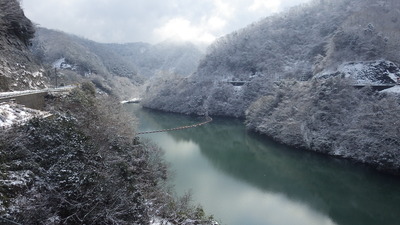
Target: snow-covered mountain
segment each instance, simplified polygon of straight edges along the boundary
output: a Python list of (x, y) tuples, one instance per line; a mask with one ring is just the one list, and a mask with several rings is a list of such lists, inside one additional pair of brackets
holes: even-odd
[[(35, 37), (32, 42), (32, 50), (42, 63), (57, 68), (62, 76), (57, 82), (70, 83), (76, 83), (83, 79), (89, 79), (93, 81), (99, 89), (108, 93), (112, 93), (123, 98), (130, 98), (138, 96), (138, 87), (144, 82), (155, 75), (160, 76), (172, 74), (180, 76), (187, 76), (195, 71), (203, 54), (194, 44), (187, 43), (165, 42), (154, 45), (143, 43), (109, 44), (99, 43), (62, 32), (43, 28), (38, 28)], [(53, 78), (57, 75), (52, 74), (52, 83), (56, 82)]]
[[(245, 111), (251, 103), (260, 97), (271, 92), (275, 82), (287, 79), (302, 81), (307, 81), (322, 74), (340, 72), (346, 69), (358, 82), (367, 83), (376, 79), (382, 79), (381, 71), (392, 67), (397, 68), (400, 62), (400, 23), (398, 19), (400, 15), (400, 1), (352, 0), (331, 0), (319, 1), (315, 0), (306, 5), (295, 7), (285, 12), (264, 19), (223, 37), (219, 39), (209, 47), (207, 54), (201, 62), (195, 74), (187, 80), (177, 79), (153, 85), (147, 99), (143, 101), (147, 107), (176, 112), (202, 114), (206, 111), (210, 114), (244, 117)], [(234, 80), (245, 81), (244, 85), (240, 88), (226, 82)], [(372, 63), (384, 62), (390, 65), (374, 69)]]
[(32, 48), (34, 53), (40, 58), (43, 63), (55, 65), (60, 68), (63, 64), (66, 69), (74, 69), (83, 75), (89, 72), (96, 73), (104, 76), (111, 75), (130, 78), (135, 81), (141, 82), (149, 77), (159, 74), (166, 73), (173, 73), (183, 76), (187, 76), (194, 72), (203, 53), (194, 45), (189, 43), (164, 42), (154, 45), (143, 43), (111, 44), (98, 43), (82, 38), (62, 32), (43, 28), (38, 28), (34, 39)]

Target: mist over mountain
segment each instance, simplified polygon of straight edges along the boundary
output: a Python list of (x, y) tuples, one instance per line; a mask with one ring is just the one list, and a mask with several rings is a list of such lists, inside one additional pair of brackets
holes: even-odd
[(126, 61), (133, 62), (139, 74), (147, 78), (157, 75), (162, 75), (163, 73), (176, 74), (182, 76), (189, 76), (195, 71), (201, 58), (203, 57), (203, 53), (193, 44), (188, 42), (183, 42), (166, 41), (153, 45), (146, 43), (109, 44), (106, 44), (106, 48), (116, 52)]
[(63, 78), (69, 83), (73, 82), (74, 80), (78, 81), (83, 77), (93, 80), (96, 85), (105, 92), (114, 93), (124, 98), (130, 97), (138, 95), (138, 86), (151, 77), (158, 75), (159, 76), (166, 74), (175, 74), (179, 76), (188, 76), (196, 69), (200, 59), (203, 54), (195, 45), (188, 43), (183, 43), (165, 42), (155, 45), (145, 43), (109, 44), (99, 43), (62, 32), (38, 27), (35, 37), (32, 41), (32, 50), (43, 64), (51, 65), (61, 70), (64, 74)]

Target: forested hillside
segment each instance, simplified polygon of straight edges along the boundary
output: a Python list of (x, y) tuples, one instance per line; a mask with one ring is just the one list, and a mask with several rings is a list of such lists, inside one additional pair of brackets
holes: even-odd
[(33, 119), (21, 126), (12, 127), (5, 132), (0, 132), (0, 224), (150, 224), (170, 222), (174, 224), (183, 223), (192, 223), (213, 224), (211, 218), (206, 218), (202, 207), (191, 207), (189, 195), (179, 199), (173, 198), (168, 186), (169, 173), (167, 165), (163, 160), (161, 150), (152, 144), (139, 140), (135, 133), (133, 116), (126, 113), (119, 101), (108, 96), (98, 96), (92, 83), (86, 82), (66, 96), (49, 95), (46, 110), (53, 114), (52, 118), (40, 119)]
[(125, 60), (134, 64), (139, 74), (144, 77), (144, 79), (157, 75), (170, 74), (175, 74), (181, 76), (187, 76), (192, 74), (196, 69), (200, 60), (203, 56), (203, 54), (193, 43), (185, 42), (166, 41), (153, 45), (146, 43), (106, 44), (105, 47), (118, 54)]
[[(145, 43), (111, 44), (98, 43), (82, 38), (62, 32), (43, 28), (38, 28), (33, 42), (32, 49), (34, 53), (43, 63), (62, 70), (61, 74), (65, 74), (58, 80), (67, 83), (79, 82), (84, 77), (93, 81), (102, 90), (108, 93), (113, 93), (123, 98), (138, 97), (138, 86), (151, 77), (155, 75), (176, 74), (180, 76), (186, 76), (192, 73), (196, 68), (202, 54), (194, 45), (185, 43), (176, 43), (168, 42), (152, 45)], [(55, 82), (53, 78), (52, 83)]]
[(269, 136), (282, 143), (331, 155), (354, 159), (357, 161), (369, 164), (381, 170), (388, 171), (396, 174), (400, 174), (400, 124), (398, 117), (400, 110), (400, 102), (399, 95), (377, 93), (368, 87), (358, 90), (348, 84), (348, 80), (339, 78), (330, 78), (308, 82), (302, 82), (288, 81), (280, 83), (273, 94), (262, 97), (253, 103), (247, 111), (246, 124), (248, 128)]
[[(399, 67), (400, 59), (400, 2), (392, 0), (381, 1), (373, 0), (321, 0), (293, 8), (285, 12), (267, 18), (217, 40), (209, 49), (194, 75), (185, 79), (175, 78), (158, 82), (148, 87), (146, 98), (143, 103), (146, 107), (189, 114), (202, 114), (245, 117), (248, 128), (269, 136), (285, 144), (363, 162), (385, 171), (400, 174), (400, 135), (398, 115), (400, 115), (399, 86), (388, 89), (383, 93), (374, 90), (370, 85), (394, 85), (400, 77)], [(355, 89), (355, 85), (366, 85), (361, 89)]]
[(20, 6), (19, 1), (15, 0), (0, 0), (0, 83), (0, 91), (22, 90), (25, 89), (41, 88), (45, 87), (44, 69), (35, 61), (35, 59), (28, 49), (30, 43), (30, 39), (34, 36), (35, 30), (34, 26), (30, 20), (26, 18)]
[[(219, 39), (209, 47), (206, 56), (201, 62), (196, 73), (189, 79), (177, 79), (166, 82), (154, 84), (144, 104), (148, 107), (178, 112), (201, 114), (207, 112), (211, 114), (244, 117), (244, 113), (248, 106), (259, 97), (270, 92), (274, 82), (284, 79), (292, 79), (302, 81), (310, 80), (319, 73), (335, 72), (342, 63), (384, 60), (399, 63), (400, 23), (398, 19), (400, 15), (398, 1), (391, 0), (385, 1), (367, 0), (369, 1), (331, 0), (313, 1), (309, 4), (295, 7), (286, 12), (269, 17)], [(235, 87), (225, 81), (240, 80), (249, 82), (243, 86)]]

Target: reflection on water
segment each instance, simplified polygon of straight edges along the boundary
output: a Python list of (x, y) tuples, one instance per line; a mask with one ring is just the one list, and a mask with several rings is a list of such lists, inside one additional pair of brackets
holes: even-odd
[[(399, 224), (398, 214), (400, 210), (400, 179), (385, 176), (360, 165), (282, 146), (255, 134), (247, 133), (241, 121), (230, 119), (214, 118), (213, 122), (202, 127), (174, 132), (144, 135), (155, 142), (166, 151), (166, 161), (170, 162), (175, 173), (174, 182), (178, 195), (191, 189), (195, 200), (224, 224), (270, 224), (274, 225), (287, 224), (347, 224), (351, 225), (386, 224)], [(164, 129), (195, 123), (204, 119), (139, 109), (132, 105), (127, 107), (140, 118), (140, 131)]]

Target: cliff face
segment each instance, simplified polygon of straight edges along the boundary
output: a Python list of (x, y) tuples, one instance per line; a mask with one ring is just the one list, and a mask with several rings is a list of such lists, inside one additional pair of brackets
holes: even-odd
[(17, 0), (0, 0), (0, 83), (0, 91), (5, 91), (31, 89), (44, 88), (45, 84), (44, 71), (40, 64), (36, 62), (28, 47), (30, 43), (30, 39), (34, 37), (35, 30), (31, 21), (26, 18)]

